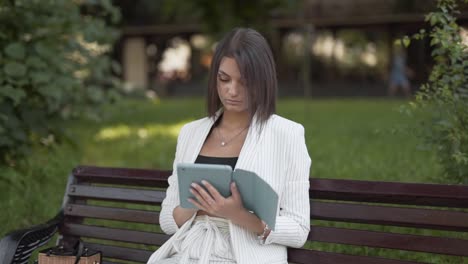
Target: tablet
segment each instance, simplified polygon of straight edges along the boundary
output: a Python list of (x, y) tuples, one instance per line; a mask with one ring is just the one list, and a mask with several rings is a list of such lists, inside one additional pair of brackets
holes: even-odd
[(205, 180), (214, 186), (223, 197), (231, 197), (230, 186), (232, 175), (232, 168), (228, 165), (203, 164), (179, 163), (177, 166), (178, 183), (179, 189), (180, 206), (183, 208), (197, 208), (186, 199), (191, 198), (197, 200), (190, 191), (191, 183), (195, 182), (196, 183), (203, 187), (204, 186), (200, 181)]

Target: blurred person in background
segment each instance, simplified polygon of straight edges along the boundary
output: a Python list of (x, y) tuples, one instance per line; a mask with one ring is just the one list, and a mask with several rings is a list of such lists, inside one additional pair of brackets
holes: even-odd
[(396, 45), (393, 55), (388, 88), (388, 96), (395, 96), (400, 87), (406, 97), (411, 97), (411, 89), (410, 82), (408, 78), (412, 74), (412, 70), (406, 66), (406, 55), (404, 50), (400, 45)]

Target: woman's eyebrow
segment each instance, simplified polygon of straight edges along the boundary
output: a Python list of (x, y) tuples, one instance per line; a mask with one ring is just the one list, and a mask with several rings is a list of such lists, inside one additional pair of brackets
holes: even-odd
[(227, 76), (230, 77), (230, 75), (229, 75), (223, 71), (221, 69), (220, 71), (219, 69), (218, 74), (222, 74)]

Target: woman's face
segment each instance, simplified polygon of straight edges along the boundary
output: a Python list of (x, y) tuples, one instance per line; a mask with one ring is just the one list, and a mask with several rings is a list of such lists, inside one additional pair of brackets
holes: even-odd
[(240, 73), (236, 60), (232, 58), (228, 57), (223, 57), (221, 61), (217, 76), (217, 88), (220, 99), (224, 107), (224, 111), (242, 112), (246, 112), (248, 108), (247, 96), (245, 82)]

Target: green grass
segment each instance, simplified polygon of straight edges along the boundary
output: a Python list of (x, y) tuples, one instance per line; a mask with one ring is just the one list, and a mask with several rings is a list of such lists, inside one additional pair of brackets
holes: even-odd
[[(81, 121), (64, 124), (65, 129), (75, 141), (76, 145), (64, 144), (48, 148), (36, 148), (26, 160), (19, 161), (15, 168), (0, 167), (0, 237), (12, 230), (40, 223), (52, 217), (60, 207), (67, 176), (73, 167), (79, 164), (105, 166), (171, 169), (178, 131), (184, 123), (204, 116), (204, 104), (201, 98), (187, 98), (151, 101), (125, 100), (116, 105), (105, 107), (105, 118), (99, 122)], [(406, 182), (440, 182), (441, 169), (437, 164), (434, 154), (423, 150), (417, 146), (421, 143), (413, 135), (399, 131), (412, 121), (397, 111), (405, 101), (377, 99), (333, 99), (319, 100), (285, 99), (279, 101), (278, 114), (304, 125), (306, 132), (306, 141), (312, 161), (311, 177)], [(351, 247), (318, 245), (318, 247), (334, 250), (350, 252), (372, 252), (364, 247)], [(428, 262), (439, 261), (447, 263), (448, 259), (433, 259), (424, 256), (420, 257)], [(418, 254), (399, 252), (411, 259), (419, 259)], [(393, 255), (383, 250), (374, 254)], [(458, 257), (454, 263), (462, 263)]]
[[(303, 124), (306, 130), (306, 140), (313, 163), (311, 173), (312, 177), (420, 182), (435, 181), (441, 173), (432, 154), (418, 149), (418, 141), (407, 133), (400, 133), (399, 130), (410, 121), (397, 111), (404, 101), (376, 100), (329, 100), (307, 101), (296, 99), (279, 101), (278, 114)], [(183, 99), (157, 102), (126, 101), (109, 109), (107, 118), (98, 125), (84, 122), (71, 126), (70, 129), (79, 140), (82, 153), (81, 163), (108, 166), (143, 167), (154, 168), (171, 168), (178, 130), (184, 123), (204, 116), (204, 103), (199, 99)]]
[(418, 149), (419, 141), (408, 133), (400, 131), (411, 121), (397, 111), (404, 102), (400, 101), (378, 100), (326, 100), (307, 102), (293, 100), (282, 102), (279, 107), (279, 114), (303, 124), (306, 130), (306, 139), (309, 151), (313, 161), (311, 177), (391, 181), (412, 182), (420, 182), (435, 181), (440, 173), (440, 168), (436, 165), (435, 156), (428, 152), (424, 152)]

